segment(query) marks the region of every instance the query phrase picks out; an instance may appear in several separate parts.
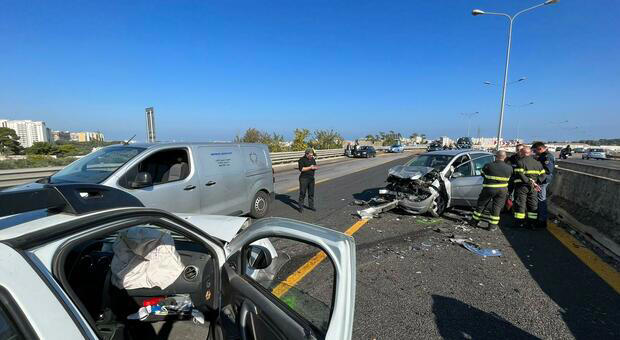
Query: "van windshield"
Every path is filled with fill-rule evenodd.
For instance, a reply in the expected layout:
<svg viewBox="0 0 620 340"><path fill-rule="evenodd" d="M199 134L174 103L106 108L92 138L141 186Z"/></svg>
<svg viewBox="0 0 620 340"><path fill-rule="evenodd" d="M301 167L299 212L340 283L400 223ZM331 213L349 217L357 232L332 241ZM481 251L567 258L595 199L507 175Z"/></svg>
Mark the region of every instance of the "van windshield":
<svg viewBox="0 0 620 340"><path fill-rule="evenodd" d="M49 183L99 183L108 177L120 167L140 153L146 148L122 146L115 146L113 147L107 147L87 155L77 160L50 177Z"/></svg>

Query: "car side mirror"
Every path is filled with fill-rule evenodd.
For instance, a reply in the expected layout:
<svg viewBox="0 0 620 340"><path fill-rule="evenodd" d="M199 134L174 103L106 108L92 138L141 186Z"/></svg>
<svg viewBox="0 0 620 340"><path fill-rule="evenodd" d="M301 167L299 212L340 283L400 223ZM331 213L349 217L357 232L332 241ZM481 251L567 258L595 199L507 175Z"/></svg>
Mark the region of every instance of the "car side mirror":
<svg viewBox="0 0 620 340"><path fill-rule="evenodd" d="M248 267L255 269L264 269L270 266L272 262L272 257L270 251L266 247L255 245L250 245L247 254L247 259Z"/></svg>
<svg viewBox="0 0 620 340"><path fill-rule="evenodd" d="M153 182L150 173L146 172L139 172L136 176L133 182L131 182L131 188L135 189L148 187L152 186Z"/></svg>

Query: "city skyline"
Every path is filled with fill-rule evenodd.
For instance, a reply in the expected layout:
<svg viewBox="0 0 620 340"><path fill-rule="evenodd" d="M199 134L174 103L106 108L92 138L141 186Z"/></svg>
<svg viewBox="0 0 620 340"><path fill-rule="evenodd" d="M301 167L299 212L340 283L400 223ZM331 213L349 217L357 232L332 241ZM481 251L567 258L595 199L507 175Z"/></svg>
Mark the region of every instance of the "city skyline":
<svg viewBox="0 0 620 340"><path fill-rule="evenodd" d="M34 8L22 3L6 4L0 16L4 33L0 38L7 51L0 56L0 111L6 118L39 120L70 130L101 130L112 140L125 140L136 134L136 140L146 140L144 108L152 106L157 110L158 140L231 140L250 127L291 138L294 128L333 129L350 139L393 129L406 135L414 132L455 137L467 135L468 122L461 112L480 112L471 119L471 130L488 137L495 134L499 109L499 86L485 86L484 82L499 84L503 67L507 25L504 19L472 17L471 11L474 7L511 13L538 1L500 3L488 1L419 4L399 1L383 4L363 2L354 7L321 1L290 3L276 1L259 5L251 2L170 4L162 2L88 4L42 3ZM523 15L515 26L510 81L527 78L509 86L504 137L544 140L614 138L620 122L617 114L620 66L615 62L620 55L616 37L620 32L613 15L620 7L618 3L564 2ZM36 58L45 51L46 58Z"/></svg>

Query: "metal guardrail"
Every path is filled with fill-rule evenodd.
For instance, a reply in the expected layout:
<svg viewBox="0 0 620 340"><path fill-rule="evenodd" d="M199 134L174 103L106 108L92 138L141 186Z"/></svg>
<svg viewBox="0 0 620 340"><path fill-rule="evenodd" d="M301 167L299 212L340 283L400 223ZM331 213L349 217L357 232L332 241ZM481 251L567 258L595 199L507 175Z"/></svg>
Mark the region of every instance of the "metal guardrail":
<svg viewBox="0 0 620 340"><path fill-rule="evenodd" d="M4 188L32 182L51 175L63 168L64 167L48 167L44 168L28 168L20 169L0 170L0 188ZM270 153L273 165L278 165L296 162L305 153L302 151L296 151L292 152L280 152ZM334 158L344 156L344 149L330 149L326 150L316 150L316 159L323 159ZM405 150L421 149L426 147L418 146L416 147L405 147ZM389 147L376 147L377 151L384 151Z"/></svg>

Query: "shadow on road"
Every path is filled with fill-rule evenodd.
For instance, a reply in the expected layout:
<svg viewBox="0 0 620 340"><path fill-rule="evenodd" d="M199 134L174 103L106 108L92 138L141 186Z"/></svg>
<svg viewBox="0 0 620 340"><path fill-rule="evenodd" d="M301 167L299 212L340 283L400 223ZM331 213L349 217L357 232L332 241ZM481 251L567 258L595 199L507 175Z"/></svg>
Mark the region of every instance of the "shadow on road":
<svg viewBox="0 0 620 340"><path fill-rule="evenodd" d="M377 197L380 188L371 188L363 191L359 193L356 193L352 195L354 199L360 200L367 201L374 197Z"/></svg>
<svg viewBox="0 0 620 340"><path fill-rule="evenodd" d="M287 205L293 209L297 211L298 209L298 201L294 200L289 196L291 195L283 194L276 194L275 199Z"/></svg>
<svg viewBox="0 0 620 340"><path fill-rule="evenodd" d="M534 231L511 228L515 221L510 216L506 216L502 219L501 228L503 233L522 262L544 293L548 295L559 307L558 312L562 317L566 325L577 339L597 339L620 338L620 296L547 230L538 230Z"/></svg>
<svg viewBox="0 0 620 340"><path fill-rule="evenodd" d="M442 338L447 339L539 339L517 327L495 314L485 312L453 298L437 295L432 295L433 304L432 309L435 319L437 327Z"/></svg>

